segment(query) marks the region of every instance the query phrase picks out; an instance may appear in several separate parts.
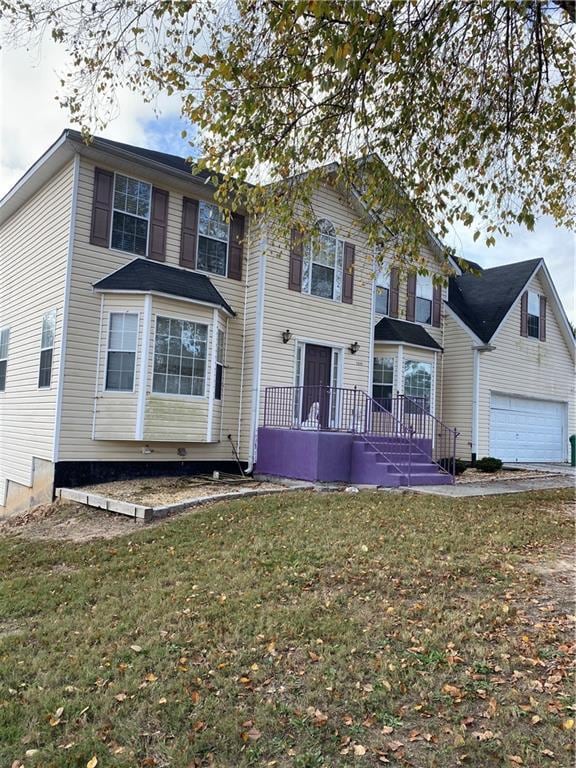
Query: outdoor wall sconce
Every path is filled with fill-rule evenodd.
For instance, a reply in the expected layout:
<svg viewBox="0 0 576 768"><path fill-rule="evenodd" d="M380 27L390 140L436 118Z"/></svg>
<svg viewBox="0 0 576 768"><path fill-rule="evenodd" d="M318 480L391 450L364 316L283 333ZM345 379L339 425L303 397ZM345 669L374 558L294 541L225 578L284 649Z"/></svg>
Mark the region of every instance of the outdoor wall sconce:
<svg viewBox="0 0 576 768"><path fill-rule="evenodd" d="M356 354L360 348L359 342L355 341L350 345L349 350L351 354Z"/></svg>
<svg viewBox="0 0 576 768"><path fill-rule="evenodd" d="M288 329L286 329L286 330L282 332L282 342L285 344L289 342L292 337L292 332Z"/></svg>

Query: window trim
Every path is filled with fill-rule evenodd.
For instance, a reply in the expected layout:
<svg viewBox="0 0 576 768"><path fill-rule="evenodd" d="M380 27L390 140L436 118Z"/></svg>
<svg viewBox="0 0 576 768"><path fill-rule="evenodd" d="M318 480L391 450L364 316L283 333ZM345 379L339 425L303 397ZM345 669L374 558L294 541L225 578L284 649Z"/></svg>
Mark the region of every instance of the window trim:
<svg viewBox="0 0 576 768"><path fill-rule="evenodd" d="M410 395L406 393L406 374L408 365L412 363L429 366L430 370L430 391L427 404L430 413L432 413L434 382L434 372L435 366L433 361L425 360L419 360L412 357L405 357L403 361L403 369L402 373L403 379L403 392L406 397L411 398L418 398L422 396L418 395Z"/></svg>
<svg viewBox="0 0 576 768"><path fill-rule="evenodd" d="M212 329L212 323L206 319L198 320L167 313L160 314L156 312L152 315L154 328L152 342L152 363L150 387L150 397L168 399L179 399L185 401L195 400L202 401L208 401L211 396L208 385L208 370L210 366L210 350L211 346L210 333ZM167 319L172 319L206 326L207 330L207 352L204 379L204 394L200 395L162 392L157 392L153 390L154 382L154 363L156 351L157 324L160 317Z"/></svg>
<svg viewBox="0 0 576 768"><path fill-rule="evenodd" d="M541 330L540 323L540 314L541 294L536 291L528 289L528 296L526 304L526 326L527 338L532 339L536 341L540 341ZM538 312L535 314L530 312L530 300L531 296L536 298L538 306ZM535 335L530 332L530 318L536 318L537 322L537 330Z"/></svg>
<svg viewBox="0 0 576 768"><path fill-rule="evenodd" d="M151 213L152 211L152 196L153 184L135 176L129 176L123 173L114 172L114 177L112 193L112 200L110 224L109 249L115 252L125 254L130 254L136 258L148 258L150 239ZM141 220L145 217L136 216L127 212L115 208L115 199L116 179L118 175L148 185L150 189L149 196L149 211L147 219L146 248L143 255L138 254L133 251L128 251L113 247L112 242L114 227L114 214L116 211Z"/></svg>
<svg viewBox="0 0 576 768"><path fill-rule="evenodd" d="M52 388L53 368L56 330L57 312L56 307L42 314L42 317L40 347L40 354L38 367L37 388L38 389L48 390ZM50 364L50 380L48 384L40 384L40 377L42 368L41 364L42 360L42 353L51 349L52 354ZM52 335L52 342L51 346L43 346L44 326L44 322L49 315L53 315L54 319L54 323Z"/></svg>
<svg viewBox="0 0 576 768"><path fill-rule="evenodd" d="M325 264L315 261L313 257L315 251L312 247L313 235L305 240L302 265L302 273L301 292L314 298L337 303L342 303L344 260L344 253L345 241L338 236L337 230L334 224L330 219L324 218L319 218L313 227L317 229L319 234L325 234L320 229L318 225L323 222L330 224L334 232L335 247L334 260L334 267L329 267ZM321 267L332 269L334 273L333 288L333 292L331 297L318 295L312 292L312 268L314 264ZM307 290L304 285L304 270L306 261L309 261L309 277ZM340 268L340 292L338 296L336 290L337 284L337 275Z"/></svg>
<svg viewBox="0 0 576 768"><path fill-rule="evenodd" d="M138 352L140 340L140 311L131 309L123 310L116 310L110 309L108 312L108 317L104 373L102 392L109 397L131 395L136 392L136 386L138 359ZM134 314L137 318L135 347L134 352L135 356L134 361L134 368L132 390L116 389L107 389L107 382L109 352L122 352L127 350L116 350L110 348L111 319L113 314L123 315Z"/></svg>
<svg viewBox="0 0 576 768"><path fill-rule="evenodd" d="M9 356L10 334L11 326L2 326L0 329L0 339L4 332L7 332L6 347L6 357L0 357L0 363L4 361L6 365L5 369L4 382L4 386L0 390L0 394L6 393L7 385L7 380L8 364Z"/></svg>
<svg viewBox="0 0 576 768"><path fill-rule="evenodd" d="M228 233L226 241L207 235L200 233L200 214L201 206L204 205L215 207L220 212L219 206L215 203L199 199L198 202L198 218L196 242L196 267L195 271L210 276L224 278L228 277L229 254L230 242L230 221L227 222ZM222 274L199 268L198 266L199 254L199 248L200 236L219 243L226 242L226 254L224 271Z"/></svg>

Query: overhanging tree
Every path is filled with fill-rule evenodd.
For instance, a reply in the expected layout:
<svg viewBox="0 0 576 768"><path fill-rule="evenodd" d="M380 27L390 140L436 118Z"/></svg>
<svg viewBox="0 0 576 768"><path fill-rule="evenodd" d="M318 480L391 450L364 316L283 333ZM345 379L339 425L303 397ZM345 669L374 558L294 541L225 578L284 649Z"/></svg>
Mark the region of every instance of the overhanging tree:
<svg viewBox="0 0 576 768"><path fill-rule="evenodd" d="M198 126L202 156L201 164L218 174L218 200L245 206L249 212L271 211L276 226L287 227L296 210L305 225L313 220L312 191L319 182L346 183L374 214L365 224L372 245L392 251L398 263L425 268L421 248L431 229L440 240L456 225L472 226L489 246L518 223L532 228L538 215L551 215L559 225L574 228L575 165L572 161L574 122L574 3L527 0L238 0L234 3L217 0L94 0L44 0L30 3L0 0L0 7L16 41L48 32L72 54L73 68L62 84L61 101L88 132L100 130L109 119L119 88L127 86L150 100L161 93L181 95L183 117Z"/></svg>

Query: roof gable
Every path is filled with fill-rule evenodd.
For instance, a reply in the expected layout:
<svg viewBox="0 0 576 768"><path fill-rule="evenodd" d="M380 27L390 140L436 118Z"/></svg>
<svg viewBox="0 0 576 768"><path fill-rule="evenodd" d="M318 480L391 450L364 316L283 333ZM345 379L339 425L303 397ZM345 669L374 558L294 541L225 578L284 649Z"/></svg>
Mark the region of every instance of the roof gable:
<svg viewBox="0 0 576 768"><path fill-rule="evenodd" d="M480 274L466 273L450 279L448 305L482 342L488 343L494 335L518 298L529 280L535 272L544 262L540 259L533 259L527 261L504 265L480 271Z"/></svg>

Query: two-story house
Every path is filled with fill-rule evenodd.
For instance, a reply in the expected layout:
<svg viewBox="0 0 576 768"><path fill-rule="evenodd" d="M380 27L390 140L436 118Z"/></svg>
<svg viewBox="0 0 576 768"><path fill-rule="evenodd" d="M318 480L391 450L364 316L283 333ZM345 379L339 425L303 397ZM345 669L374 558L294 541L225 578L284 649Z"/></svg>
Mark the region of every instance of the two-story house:
<svg viewBox="0 0 576 768"><path fill-rule="evenodd" d="M51 499L54 487L138 474L235 470L238 466L264 474L387 485L452 481L450 461L456 452L456 417L469 418L459 406L452 412L446 402L452 377L446 322L455 312L451 293L428 277L401 275L386 261L374 280L375 263L361 224L365 212L354 195L334 185L321 186L314 195L315 235L304 238L297 226L285 239L268 229L265 218L252 221L239 210L228 220L214 203L214 190L205 175L193 176L186 161L178 157L102 139L85 144L76 131L66 131L0 202L0 509L9 512ZM431 247L427 255L432 274L439 271L445 256ZM571 383L563 380L556 392L567 410ZM458 451L470 455L471 441L464 423ZM472 359L475 353L467 340L453 345ZM553 353L562 356L562 376L571 353L567 345ZM548 335L563 311L559 302L548 322ZM455 264L456 282L464 277Z"/></svg>

